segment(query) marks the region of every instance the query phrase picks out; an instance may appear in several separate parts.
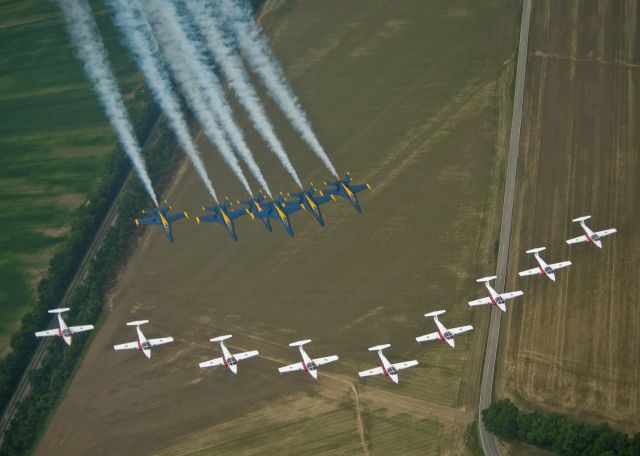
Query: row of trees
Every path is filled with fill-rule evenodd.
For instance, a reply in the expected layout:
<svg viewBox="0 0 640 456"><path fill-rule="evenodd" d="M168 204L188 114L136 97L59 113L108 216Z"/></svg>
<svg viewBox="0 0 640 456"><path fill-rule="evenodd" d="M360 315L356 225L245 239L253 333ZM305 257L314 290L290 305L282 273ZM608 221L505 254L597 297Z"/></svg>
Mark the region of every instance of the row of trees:
<svg viewBox="0 0 640 456"><path fill-rule="evenodd" d="M38 285L36 304L23 318L19 330L12 335L10 353L0 361L0 406L3 410L11 398L39 343L33 333L46 326L52 317L46 311L51 308L59 307L63 298L111 205L118 194L130 170L130 164L125 155L117 148L106 157L105 173L89 196L89 202L79 209L68 239L52 258L47 275ZM84 345L85 337L74 337L74 344L65 351L62 344L50 343L41 368L30 373L31 392L18 406L12 424L5 434L0 451L2 455L22 455L30 448L71 373ZM95 322L101 309L103 298L133 242L135 233L131 220L148 198L135 179L122 196L119 203L117 224L110 228L95 258L91 261L88 276L77 288L71 300L64 304L70 307L69 322ZM145 138L149 136L159 116L159 110L143 88L136 92L131 112L138 137ZM149 153L150 169L159 181L171 172L165 169L174 165L171 137L164 133Z"/></svg>
<svg viewBox="0 0 640 456"><path fill-rule="evenodd" d="M486 429L503 439L523 442L561 455L574 456L635 456L640 455L640 433L636 433L633 437L613 429L606 423L595 425L576 420L557 413L535 411L531 413L527 413L520 410L508 399L493 402L488 408L482 411L482 418Z"/></svg>

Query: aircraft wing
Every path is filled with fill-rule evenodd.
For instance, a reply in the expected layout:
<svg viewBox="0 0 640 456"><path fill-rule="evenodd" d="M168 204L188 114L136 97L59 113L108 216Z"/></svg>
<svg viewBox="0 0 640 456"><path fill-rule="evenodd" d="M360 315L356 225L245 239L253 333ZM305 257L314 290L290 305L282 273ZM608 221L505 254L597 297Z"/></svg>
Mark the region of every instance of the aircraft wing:
<svg viewBox="0 0 640 456"><path fill-rule="evenodd" d="M378 375L382 375L384 372L382 368L383 367L378 367L360 372L357 374L361 377L373 376Z"/></svg>
<svg viewBox="0 0 640 456"><path fill-rule="evenodd" d="M596 232L595 234L599 237L604 237L615 233L618 231L614 228L610 229L608 229Z"/></svg>
<svg viewBox="0 0 640 456"><path fill-rule="evenodd" d="M174 341L173 337L167 337L163 338L149 339L148 341L151 345L152 346L156 346L172 342Z"/></svg>
<svg viewBox="0 0 640 456"><path fill-rule="evenodd" d="M303 366L302 362L298 362L287 366L281 367L277 370L281 373L290 372L299 370L303 370Z"/></svg>
<svg viewBox="0 0 640 456"><path fill-rule="evenodd" d="M515 292L511 292L500 294L500 296L503 300L507 300L512 299L516 297L520 296L524 294L522 291L513 291Z"/></svg>
<svg viewBox="0 0 640 456"><path fill-rule="evenodd" d="M218 366L224 365L224 361L222 357L218 358L199 363L199 368L204 368Z"/></svg>
<svg viewBox="0 0 640 456"><path fill-rule="evenodd" d="M240 209L231 209L226 211L229 217L233 220L234 220L242 216L247 214L248 213L244 210Z"/></svg>
<svg viewBox="0 0 640 456"><path fill-rule="evenodd" d="M475 300L468 302L469 306L477 306L481 305L490 304L491 303L491 299L488 297L484 297L486 298L483 298Z"/></svg>
<svg viewBox="0 0 640 456"><path fill-rule="evenodd" d="M155 216L154 217L150 217L141 219L135 219L137 220L137 224L146 225L153 224L160 225L161 223L159 217Z"/></svg>
<svg viewBox="0 0 640 456"><path fill-rule="evenodd" d="M252 351L244 352L232 355L238 360L241 360L256 356L260 353L259 352L255 350Z"/></svg>
<svg viewBox="0 0 640 456"><path fill-rule="evenodd" d="M292 214L302 209L299 203L295 203L293 204L285 204L285 206L280 206L284 213L288 215Z"/></svg>
<svg viewBox="0 0 640 456"><path fill-rule="evenodd" d="M325 357L315 359L311 360L318 366L333 362L338 360L339 359L337 355L336 355Z"/></svg>
<svg viewBox="0 0 640 456"><path fill-rule="evenodd" d="M587 239L586 235L582 235L575 238L570 239L565 242L568 244L574 244L587 241Z"/></svg>
<svg viewBox="0 0 640 456"><path fill-rule="evenodd" d="M198 219L202 222L217 222L219 219L217 213L215 214L210 214L202 216L199 216Z"/></svg>
<svg viewBox="0 0 640 456"><path fill-rule="evenodd" d="M412 360L410 361L402 362L400 363L392 364L395 369L399 371L400 370L406 369L415 366L419 364L417 360Z"/></svg>
<svg viewBox="0 0 640 456"><path fill-rule="evenodd" d="M35 333L36 337L44 337L55 336L59 335L59 329L53 329L49 330L39 331Z"/></svg>
<svg viewBox="0 0 640 456"><path fill-rule="evenodd" d="M330 196L328 195L321 195L319 196L315 196L314 199L316 203L318 206L323 204L331 200Z"/></svg>
<svg viewBox="0 0 640 456"><path fill-rule="evenodd" d="M469 325L466 325L466 326L449 329L449 332L453 334L454 335L460 334L473 330L473 326Z"/></svg>
<svg viewBox="0 0 640 456"><path fill-rule="evenodd" d="M519 272L519 276L524 277L522 276L527 276L539 274L541 273L541 271L539 267L535 267L537 268L534 268Z"/></svg>
<svg viewBox="0 0 640 456"><path fill-rule="evenodd" d="M68 328L73 332L71 333L77 333L91 330L95 329L93 325L83 325L81 326L73 326Z"/></svg>
<svg viewBox="0 0 640 456"><path fill-rule="evenodd" d="M416 341L421 342L436 340L440 337L438 332L434 332L429 334L417 337L416 336Z"/></svg>
<svg viewBox="0 0 640 456"><path fill-rule="evenodd" d="M350 185L350 188L353 193L358 193L370 187L367 186L369 185L363 184L359 184L361 185Z"/></svg>
<svg viewBox="0 0 640 456"><path fill-rule="evenodd" d="M554 270L554 271L560 269L570 266L572 264L571 261L565 261L561 262L548 265Z"/></svg>
<svg viewBox="0 0 640 456"><path fill-rule="evenodd" d="M185 217L187 213L183 212L179 212L177 213L168 215L165 217L168 222L171 223L181 219Z"/></svg>
<svg viewBox="0 0 640 456"><path fill-rule="evenodd" d="M118 351L121 350L136 349L140 346L138 341L133 341L135 342L123 343L125 344L114 345L114 349Z"/></svg>

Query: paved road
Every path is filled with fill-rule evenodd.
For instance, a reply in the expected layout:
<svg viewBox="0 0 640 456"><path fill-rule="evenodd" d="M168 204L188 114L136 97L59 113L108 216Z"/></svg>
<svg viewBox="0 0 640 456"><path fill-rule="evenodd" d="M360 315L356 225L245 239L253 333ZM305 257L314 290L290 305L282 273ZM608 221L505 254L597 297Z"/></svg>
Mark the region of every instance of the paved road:
<svg viewBox="0 0 640 456"><path fill-rule="evenodd" d="M517 162L519 147L523 102L531 8L531 0L524 0L523 4L515 89L509 148L506 170L506 177L496 274L497 275L496 288L498 292L504 291L510 239L514 198L515 192ZM483 368L479 406L479 414L491 403L500 327L501 311L492 305L492 309ZM479 430L482 448L486 456L496 456L500 454L495 436L487 432L479 415Z"/></svg>
<svg viewBox="0 0 640 456"><path fill-rule="evenodd" d="M30 389L30 383L28 380L28 375L31 370L38 368L41 364L47 349L49 343L53 341L60 343L56 338L43 338L40 342L21 379L10 401L4 411L0 423L0 443L15 414L19 401L27 395ZM64 304L69 301L75 291L77 286L87 274L90 261L95 255L103 240L108 228L114 224L116 219L118 197L116 197L83 259L77 272L67 289L63 298L58 307L64 307ZM157 130L162 119L162 115L156 122L144 145L145 150L157 136ZM118 195L126 188L133 175L133 171L131 171L122 186ZM52 326L57 317L53 316L49 325Z"/></svg>

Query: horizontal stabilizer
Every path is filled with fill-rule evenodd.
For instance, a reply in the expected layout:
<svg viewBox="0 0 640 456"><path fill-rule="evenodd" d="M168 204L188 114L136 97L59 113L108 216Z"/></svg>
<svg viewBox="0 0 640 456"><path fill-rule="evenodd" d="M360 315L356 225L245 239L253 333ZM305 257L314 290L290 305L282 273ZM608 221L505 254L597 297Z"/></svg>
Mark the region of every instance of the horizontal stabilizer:
<svg viewBox="0 0 640 456"><path fill-rule="evenodd" d="M485 277L475 280L479 283L482 283L489 282L495 279L496 279L497 276L487 276L489 277Z"/></svg>
<svg viewBox="0 0 640 456"><path fill-rule="evenodd" d="M210 339L211 342L221 342L232 337L232 335L225 335L216 337Z"/></svg>
<svg viewBox="0 0 640 456"><path fill-rule="evenodd" d="M53 314L58 313L62 313L67 312L71 309L69 308L55 308L57 309L52 309L48 310L48 313L52 313Z"/></svg>
<svg viewBox="0 0 640 456"><path fill-rule="evenodd" d="M439 311L435 311L428 313L425 314L425 317L436 317L439 315L446 313L446 310L437 310Z"/></svg>
<svg viewBox="0 0 640 456"><path fill-rule="evenodd" d="M571 221L575 222L579 222L587 220L591 218L591 215L585 215L587 216L582 216L574 219Z"/></svg>
<svg viewBox="0 0 640 456"><path fill-rule="evenodd" d="M303 340L290 343L289 346L293 347L296 346L301 346L306 344L312 341L310 340L312 339L305 339L307 340Z"/></svg>
<svg viewBox="0 0 640 456"><path fill-rule="evenodd" d="M149 320L140 320L136 321L128 322L126 324L129 326L139 326L144 324L149 323Z"/></svg>
<svg viewBox="0 0 640 456"><path fill-rule="evenodd" d="M381 344L383 345L379 345L371 347L367 350L372 351L380 351L385 349L391 346L391 344Z"/></svg>
<svg viewBox="0 0 640 456"><path fill-rule="evenodd" d="M535 253L546 250L546 247L541 247L532 249L526 251L526 253Z"/></svg>

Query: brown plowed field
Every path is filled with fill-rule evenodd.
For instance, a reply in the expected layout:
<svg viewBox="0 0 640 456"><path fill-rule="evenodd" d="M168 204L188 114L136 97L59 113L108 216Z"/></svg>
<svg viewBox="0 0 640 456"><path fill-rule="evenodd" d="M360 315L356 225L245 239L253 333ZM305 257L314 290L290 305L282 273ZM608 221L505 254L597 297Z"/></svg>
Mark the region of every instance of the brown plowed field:
<svg viewBox="0 0 640 456"><path fill-rule="evenodd" d="M494 268L505 147L508 131L517 11L512 1L478 2L370 1L308 0L268 2L261 20L324 146L340 171L350 170L356 182L368 180L375 189L360 196L364 212L359 215L344 201L322 206L327 227L321 228L309 214L299 213L292 218L296 236L291 240L278 225L268 234L260 222L237 220L239 243L231 242L221 227L181 222L175 225L176 245L170 245L158 230L148 230L122 275L105 312L106 316L35 454L40 455L202 455L469 454L464 441L465 430L474 419L489 308L470 310L465 301L483 294L473 279L489 274ZM330 177L268 101L269 112L302 178L318 183ZM439 343L418 347L414 338L435 328L421 315L441 308L449 310L442 320L450 326L472 323L478 331L459 337L455 351ZM357 371L376 366L377 358L366 347L387 342L393 345L387 354L393 362L417 358L421 366L401 373L399 387L382 378L358 379ZM231 350L259 349L261 356L241 363L237 377L222 369L198 370L198 362L218 356L219 350L208 338L232 333ZM303 372L280 376L275 368L297 361L298 353L286 343L303 338L314 339L307 352L313 357L338 353L341 361L321 368L317 384ZM173 335L177 342L154 350L151 361L136 352L113 352L112 344L131 340L134 333L124 322L142 318L152 320L143 330L150 337ZM190 166L184 166L167 198L176 208L195 209L205 201L205 191ZM246 123L248 137L273 190L291 190L291 182ZM239 185L203 140L204 159L218 193L240 196Z"/></svg>
<svg viewBox="0 0 640 456"><path fill-rule="evenodd" d="M592 422L607 421L619 430L640 432L640 127L640 8L637 1L547 1L534 1L518 173L518 182L510 258L510 286L525 290L523 305L514 305L506 315L501 336L496 391L498 397L509 396L522 406L557 411ZM535 266L524 250L540 246L548 246L542 257L552 262L570 259L574 265L558 273L556 284L538 276L516 280L517 271ZM568 246L564 240L580 235L580 227L569 220L588 213L594 216L588 223L595 231L617 226L619 233L605 239L602 251L588 244Z"/></svg>

